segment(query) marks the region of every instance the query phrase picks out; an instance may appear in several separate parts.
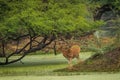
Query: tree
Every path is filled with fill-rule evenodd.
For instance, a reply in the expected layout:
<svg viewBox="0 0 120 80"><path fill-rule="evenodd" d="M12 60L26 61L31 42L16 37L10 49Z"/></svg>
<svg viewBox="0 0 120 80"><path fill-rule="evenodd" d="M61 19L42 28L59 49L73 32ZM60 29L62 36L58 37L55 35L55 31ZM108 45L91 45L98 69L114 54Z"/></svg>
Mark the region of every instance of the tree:
<svg viewBox="0 0 120 80"><path fill-rule="evenodd" d="M40 50L44 48L52 42L57 38L59 38L56 36L66 35L64 34L75 32L75 33L79 33L81 35L87 32L93 31L94 30L103 23L99 21L97 21L95 22L92 17L92 15L88 8L86 1L72 0L66 0L62 1L54 0L1 0L0 3L0 27L0 47L1 53L4 57L3 58L4 60L0 62L0 65L4 65L16 62L20 60L24 57L29 53ZM7 52L7 45L11 43L13 41L17 42L16 43L16 50L12 52ZM30 39L29 40L22 48L19 47L20 43L20 40L26 38ZM15 55L20 55L20 57L16 59L12 60L10 60L11 57ZM35 40L39 37L43 37L42 38L41 40ZM36 43L36 45L33 45L33 43Z"/></svg>

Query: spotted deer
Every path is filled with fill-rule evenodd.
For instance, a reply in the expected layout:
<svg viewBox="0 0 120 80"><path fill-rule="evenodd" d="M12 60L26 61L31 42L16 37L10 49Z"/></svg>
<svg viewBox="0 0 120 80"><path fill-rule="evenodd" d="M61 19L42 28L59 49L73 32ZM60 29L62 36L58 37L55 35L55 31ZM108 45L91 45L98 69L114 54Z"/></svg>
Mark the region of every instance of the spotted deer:
<svg viewBox="0 0 120 80"><path fill-rule="evenodd" d="M62 46L61 44L59 50L68 61L69 67L67 68L71 69L72 67L72 59L77 58L78 62L80 62L79 54L80 52L80 46L76 44L72 44L71 46L65 45L62 44Z"/></svg>

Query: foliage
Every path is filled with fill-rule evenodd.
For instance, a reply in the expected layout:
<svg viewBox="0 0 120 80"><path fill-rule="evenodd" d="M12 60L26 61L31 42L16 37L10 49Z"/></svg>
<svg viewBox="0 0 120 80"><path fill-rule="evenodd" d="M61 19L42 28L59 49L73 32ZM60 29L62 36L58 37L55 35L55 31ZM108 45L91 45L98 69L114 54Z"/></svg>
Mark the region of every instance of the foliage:
<svg viewBox="0 0 120 80"><path fill-rule="evenodd" d="M84 1L72 0L71 2L70 0L60 1L53 0L43 3L42 0L19 0L21 1L13 0L14 1L6 0L1 0L0 3L1 7L0 18L1 16L0 25L0 36L4 38L5 37L11 37L19 36L23 34L27 34L29 29L32 28L35 32L37 34L41 35L45 34L48 35L52 33L60 33L65 34L66 32L70 32L68 33L81 29L85 29L83 30L88 31L99 25L100 24L95 25L93 24L97 24L92 20L92 15L88 14L90 13L87 8L87 6Z"/></svg>
<svg viewBox="0 0 120 80"><path fill-rule="evenodd" d="M37 51L42 49L48 45L57 38L55 37L57 36L66 35L67 33L71 33L73 32L78 34L79 35L83 34L86 32L88 32L94 30L98 27L102 25L103 22L102 21L98 22L100 21L95 22L93 18L92 13L89 9L88 11L88 2L83 0L79 1L79 0L55 0L0 0L0 46L2 50L1 54L4 54L6 59L7 60L3 63L0 63L1 64L6 64L15 62L20 60L21 59L26 55L31 52ZM16 43L16 50L12 52L8 53L7 48L7 46L13 41L15 45ZM21 54L23 55L19 58L15 60L9 61L9 58L17 54ZM22 39L29 39L21 48L20 43ZM38 41L39 40L35 39L39 37L42 37L42 39ZM35 43L36 43L36 45L32 45Z"/></svg>

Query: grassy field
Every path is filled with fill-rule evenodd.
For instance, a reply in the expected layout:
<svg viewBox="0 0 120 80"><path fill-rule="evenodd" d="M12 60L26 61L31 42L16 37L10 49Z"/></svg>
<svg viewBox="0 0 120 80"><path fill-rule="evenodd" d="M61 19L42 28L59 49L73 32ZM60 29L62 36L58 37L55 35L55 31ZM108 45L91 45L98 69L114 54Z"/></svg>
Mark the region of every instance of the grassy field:
<svg viewBox="0 0 120 80"><path fill-rule="evenodd" d="M53 70L64 68L68 66L67 61L64 57L60 54L56 56L51 54L52 55L47 55L48 54L44 55L29 55L25 57L25 58L21 61L25 63L23 64L19 62L13 64L2 66L0 66L0 74L1 76L8 75L12 75L10 76L15 75L62 75L60 74L52 71L55 71ZM81 59L83 60L87 58L92 54L90 53L81 53ZM73 61L73 64L75 64L76 60L75 58Z"/></svg>
<svg viewBox="0 0 120 80"><path fill-rule="evenodd" d="M55 80L57 77L57 79L72 80L74 78L76 78L76 80L98 80L97 77L100 78L102 79L100 80L120 80L120 76L119 78L120 73L106 73L102 72L104 73L88 72L54 72L54 70L55 70L67 67L68 66L67 64L67 60L60 54L56 56L54 55L49 55L45 54L47 55L29 55L25 57L22 61L25 63L23 64L22 64L19 62L13 64L2 66L0 66L0 80L8 80L9 77L9 80L37 80L41 79L42 80ZM84 60L88 58L93 54L89 52L85 52L81 53L81 56L80 56L82 60ZM76 59L74 59L73 62L74 65L76 63ZM102 78L105 77L106 79ZM100 76L102 75L103 77ZM111 77L112 76L114 77Z"/></svg>
<svg viewBox="0 0 120 80"><path fill-rule="evenodd" d="M74 80L72 79L79 80L120 80L120 75L119 77L120 74L107 74L103 73L105 74L98 74L84 75L80 75L66 76L11 76L13 77L9 76L5 77L0 77L0 80L9 80L7 79L12 80L57 80L55 79L60 80Z"/></svg>

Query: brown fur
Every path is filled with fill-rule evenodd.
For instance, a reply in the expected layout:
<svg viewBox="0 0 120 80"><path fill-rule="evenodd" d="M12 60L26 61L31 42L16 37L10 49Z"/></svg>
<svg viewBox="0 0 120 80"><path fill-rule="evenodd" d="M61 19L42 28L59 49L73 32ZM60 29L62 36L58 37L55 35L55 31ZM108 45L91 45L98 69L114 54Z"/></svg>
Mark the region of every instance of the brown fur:
<svg viewBox="0 0 120 80"><path fill-rule="evenodd" d="M68 60L69 66L70 69L72 66L71 61L72 63L72 59L77 58L79 62L79 59L80 47L79 45L73 45L70 47L65 47L65 46L58 49L62 52L62 53L64 57Z"/></svg>
<svg viewBox="0 0 120 80"><path fill-rule="evenodd" d="M79 56L80 51L80 47L78 45L74 45L72 46L68 49L66 48L61 50L63 54L64 57L69 60L71 57L71 59L76 58L80 57Z"/></svg>

